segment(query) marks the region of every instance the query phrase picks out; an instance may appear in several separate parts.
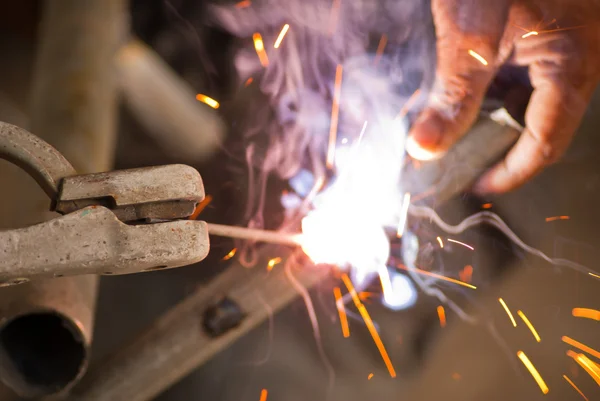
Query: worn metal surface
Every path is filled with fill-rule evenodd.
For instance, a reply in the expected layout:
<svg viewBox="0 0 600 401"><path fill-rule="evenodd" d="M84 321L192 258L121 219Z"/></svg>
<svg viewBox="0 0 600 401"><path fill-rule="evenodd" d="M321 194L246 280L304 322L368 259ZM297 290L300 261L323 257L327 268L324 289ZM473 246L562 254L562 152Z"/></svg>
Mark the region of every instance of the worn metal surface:
<svg viewBox="0 0 600 401"><path fill-rule="evenodd" d="M143 219L171 219L188 217L192 214L196 204L204 198L204 189L200 175L194 168L184 165L169 165L163 166L134 169L76 176L63 179L59 196L57 200L56 210L61 213L69 213L91 204L105 204L123 221L133 221Z"/></svg>
<svg viewBox="0 0 600 401"><path fill-rule="evenodd" d="M0 122L0 158L7 160L17 165L27 172L40 186L46 193L50 199L55 199L58 193L58 187L59 183L62 178L76 174L75 170L67 160L54 148L47 143L36 136L19 127L4 122Z"/></svg>
<svg viewBox="0 0 600 401"><path fill-rule="evenodd" d="M412 194L412 203L419 204L431 200L438 205L443 204L451 198L468 189L483 172L501 159L501 158L518 139L521 130L516 122L502 109L491 117L483 116L477 121L465 136L458 141L441 159L416 164L409 164L402 174L401 189Z"/></svg>
<svg viewBox="0 0 600 401"><path fill-rule="evenodd" d="M92 206L48 222L21 229L0 232L0 242L3 246L3 252L0 256L0 285L7 285L35 279L87 274L124 274L176 267L195 263L205 258L209 249L208 234L205 222L184 220L154 224L132 226L122 223L109 209Z"/></svg>
<svg viewBox="0 0 600 401"><path fill-rule="evenodd" d="M197 162L205 160L214 154L223 142L225 134L225 127L216 111L195 99L196 94L190 86L173 72L171 68L151 49L140 41L132 40L119 50L116 59L120 86L127 105L132 111L136 118L164 149L182 160Z"/></svg>
<svg viewBox="0 0 600 401"><path fill-rule="evenodd" d="M139 401L152 399L268 318L271 313L279 311L299 295L297 290L288 278L283 266L268 272L259 268L250 269L237 265L218 276L205 287L201 288L162 316L150 327L88 373L80 385L75 388L70 399L75 400ZM238 326L225 331L222 335L214 337L204 329L205 313L223 298L227 297L242 308L245 315ZM323 280L329 273L327 269L309 267L293 272L299 284L308 288Z"/></svg>
<svg viewBox="0 0 600 401"><path fill-rule="evenodd" d="M39 32L38 52L32 79L31 107L29 111L30 130L53 146L67 158L78 172L85 173L109 170L112 164L115 136L116 90L113 58L122 41L126 26L126 0L47 0L44 5ZM82 376L87 366L89 347L92 335L97 285L97 276L81 276L36 281L23 285L0 289L0 337L19 317L44 315L59 316L64 326L72 329L72 336L63 343L45 344L44 352L51 344L57 352L43 366L48 375L41 380L30 376L28 367L43 367L34 360L30 366L24 366L6 352L5 343L0 343L0 378L21 395L27 397L39 397L66 390ZM48 213L48 197L20 171L2 166L0 170L0 181L4 185L8 182L18 183L2 193L4 207L0 212L0 223L3 228L15 229L46 220L55 215ZM79 356L72 361L78 365L71 377L52 382L55 373L64 367L64 360ZM39 343L22 343L23 350L35 357L39 354ZM43 336L49 332L43 319L36 321L35 331ZM83 347L85 353L73 355L79 344Z"/></svg>

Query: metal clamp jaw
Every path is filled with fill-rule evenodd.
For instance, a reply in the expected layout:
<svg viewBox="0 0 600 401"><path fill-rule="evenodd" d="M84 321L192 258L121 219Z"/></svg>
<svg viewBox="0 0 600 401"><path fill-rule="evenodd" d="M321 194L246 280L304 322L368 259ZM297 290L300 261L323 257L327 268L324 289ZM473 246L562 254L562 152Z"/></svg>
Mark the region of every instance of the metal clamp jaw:
<svg viewBox="0 0 600 401"><path fill-rule="evenodd" d="M195 263L205 258L209 249L208 229L205 222L182 219L188 218L205 195L201 177L194 168L183 165L170 165L92 174L78 175L68 161L53 147L25 130L12 125L0 122L0 157L19 166L31 175L52 200L50 209L64 215L53 220L28 227L0 232L0 285L18 284L32 279L84 274L124 274L176 267Z"/></svg>

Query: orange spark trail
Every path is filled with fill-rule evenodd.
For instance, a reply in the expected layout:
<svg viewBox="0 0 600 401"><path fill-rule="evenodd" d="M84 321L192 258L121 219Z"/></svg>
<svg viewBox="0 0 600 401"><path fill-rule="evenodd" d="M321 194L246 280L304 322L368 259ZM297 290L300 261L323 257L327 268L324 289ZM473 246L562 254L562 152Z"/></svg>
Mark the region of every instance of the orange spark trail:
<svg viewBox="0 0 600 401"><path fill-rule="evenodd" d="M244 0L239 2L234 6L237 8L246 8L251 6L251 1L249 0Z"/></svg>
<svg viewBox="0 0 600 401"><path fill-rule="evenodd" d="M193 213L189 218L191 220L195 220L207 206L211 203L212 199L213 199L211 195L206 195L204 199L199 203Z"/></svg>
<svg viewBox="0 0 600 401"><path fill-rule="evenodd" d="M387 44L388 39L386 34L383 34L380 39L374 60L374 65L378 65L379 62L382 56L384 51Z"/></svg>
<svg viewBox="0 0 600 401"><path fill-rule="evenodd" d="M472 281L473 267L470 265L466 265L459 273L459 279L463 281L468 283Z"/></svg>
<svg viewBox="0 0 600 401"><path fill-rule="evenodd" d="M567 351L567 355L575 360L596 382L600 387L600 367L592 361L584 354L579 354L571 350Z"/></svg>
<svg viewBox="0 0 600 401"><path fill-rule="evenodd" d="M259 401L267 401L268 392L267 389L262 389L261 392Z"/></svg>
<svg viewBox="0 0 600 401"><path fill-rule="evenodd" d="M482 207L484 209L488 209L492 208L493 204L491 203L485 203L487 204L483 204Z"/></svg>
<svg viewBox="0 0 600 401"><path fill-rule="evenodd" d="M505 310L511 321L514 327L518 326L512 314L507 306L505 302L502 298L499 298L498 300Z"/></svg>
<svg viewBox="0 0 600 401"><path fill-rule="evenodd" d="M572 311L572 315L575 317L579 317L591 319L593 320L600 321L600 311L591 309L583 308L574 308Z"/></svg>
<svg viewBox="0 0 600 401"><path fill-rule="evenodd" d="M409 98L402 108L398 115L395 119L400 119L405 117L408 112L412 107L418 98L420 94L420 89L417 89Z"/></svg>
<svg viewBox="0 0 600 401"><path fill-rule="evenodd" d="M595 357L596 358L600 359L600 352L597 351L571 338L567 336L563 336L562 341L591 355Z"/></svg>
<svg viewBox="0 0 600 401"><path fill-rule="evenodd" d="M518 351L517 355L523 363L527 368L533 377L544 394L547 394L549 391L549 389L541 376L533 364L529 359L524 353L523 351Z"/></svg>
<svg viewBox="0 0 600 401"><path fill-rule="evenodd" d="M264 43L261 34L257 32L253 34L253 40L255 49L260 61L261 65L266 68L269 64L269 62L267 54L265 50Z"/></svg>
<svg viewBox="0 0 600 401"><path fill-rule="evenodd" d="M253 81L253 77L251 77L247 79L244 85L246 87L250 85Z"/></svg>
<svg viewBox="0 0 600 401"><path fill-rule="evenodd" d="M518 310L517 313L525 323L530 330L534 337L538 343L542 341L539 335L533 325L526 316L521 310Z"/></svg>
<svg viewBox="0 0 600 401"><path fill-rule="evenodd" d="M568 220L571 218L568 216L555 216L553 217L548 217L544 220L547 222L550 222L560 220Z"/></svg>
<svg viewBox="0 0 600 401"><path fill-rule="evenodd" d="M375 375L372 373L371 372L368 376L368 380L372 380L370 379Z"/></svg>
<svg viewBox="0 0 600 401"><path fill-rule="evenodd" d="M588 272L589 275L596 278L600 279L600 275L595 274L590 272Z"/></svg>
<svg viewBox="0 0 600 401"><path fill-rule="evenodd" d="M539 33L536 31L529 31L531 32L526 32L528 33L523 34L521 38L525 39L526 38L532 36L537 36Z"/></svg>
<svg viewBox="0 0 600 401"><path fill-rule="evenodd" d="M337 24L339 19L339 15L341 3L341 0L333 0L332 5L331 12L330 10L329 29L329 35L333 35L337 28Z"/></svg>
<svg viewBox="0 0 600 401"><path fill-rule="evenodd" d="M565 375L563 375L563 378L579 393L584 400L589 401L588 399L578 387Z"/></svg>
<svg viewBox="0 0 600 401"><path fill-rule="evenodd" d="M235 257L236 251L237 253L237 248L233 248L229 253L222 258L223 262L224 261L231 259L234 255Z"/></svg>
<svg viewBox="0 0 600 401"><path fill-rule="evenodd" d="M443 329L446 325L446 319L444 307L441 305L437 307L437 311L440 323L440 325Z"/></svg>
<svg viewBox="0 0 600 401"><path fill-rule="evenodd" d="M469 50L468 53L482 64L485 66L488 66L488 63L486 59L474 51L473 50Z"/></svg>
<svg viewBox="0 0 600 401"><path fill-rule="evenodd" d="M347 274L343 274L342 278L351 296L373 339L377 347L392 378L396 377L396 372L378 333L373 323L367 310L360 300L352 283Z"/></svg>
<svg viewBox="0 0 600 401"><path fill-rule="evenodd" d="M283 27L280 33L275 42L274 47L276 49L278 49L280 46L283 39L287 33L290 27L289 24L286 23Z"/></svg>
<svg viewBox="0 0 600 401"><path fill-rule="evenodd" d="M333 291L336 302L336 306L338 310L342 331L344 339L350 337L350 332L347 318L344 304L342 298L341 291L339 287L334 287Z"/></svg>
<svg viewBox="0 0 600 401"><path fill-rule="evenodd" d="M326 164L329 169L332 169L334 165L335 153L339 114L339 102L341 94L341 88L343 72L343 68L342 65L338 65L336 69L335 82L332 109L330 130Z"/></svg>
<svg viewBox="0 0 600 401"><path fill-rule="evenodd" d="M426 275L432 277L449 282L469 288L474 290L478 288L473 285L454 279L444 276L423 270L416 268L409 268L401 264L397 264L396 267L403 270L407 271L411 271L419 274Z"/></svg>
<svg viewBox="0 0 600 401"><path fill-rule="evenodd" d="M438 244L439 242L440 248L444 249L442 248L444 248L443 242L441 238L441 237L438 236L437 238Z"/></svg>
<svg viewBox="0 0 600 401"><path fill-rule="evenodd" d="M203 94L197 94L196 96L196 100L197 100L204 103L210 107L214 109L218 109L220 106L219 102L214 99Z"/></svg>
<svg viewBox="0 0 600 401"><path fill-rule="evenodd" d="M475 248L465 243L452 239L448 238L447 240L450 242L456 243L465 247L471 250L475 250L473 249Z"/></svg>
<svg viewBox="0 0 600 401"><path fill-rule="evenodd" d="M282 257L278 257L270 259L267 266L267 270L270 271L272 270L274 266L280 263L282 259L280 258Z"/></svg>

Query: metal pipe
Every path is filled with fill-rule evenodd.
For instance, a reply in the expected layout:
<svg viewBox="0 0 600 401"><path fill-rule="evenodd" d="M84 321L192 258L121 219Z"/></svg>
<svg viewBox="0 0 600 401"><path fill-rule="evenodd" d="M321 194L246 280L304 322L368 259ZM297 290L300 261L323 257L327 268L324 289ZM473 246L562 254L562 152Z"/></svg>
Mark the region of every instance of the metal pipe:
<svg viewBox="0 0 600 401"><path fill-rule="evenodd" d="M151 49L140 41L134 39L125 44L117 53L116 62L120 86L128 107L150 135L167 151L172 153L180 160L197 162L205 160L214 154L222 144L225 134L225 127L217 112L206 105L196 100L196 94L189 85L173 72L171 68Z"/></svg>
<svg viewBox="0 0 600 401"><path fill-rule="evenodd" d="M70 399L78 401L143 401L152 399L267 319L271 313L279 311L299 296L293 284L287 279L285 267L275 268L271 272L258 268L248 269L237 264L215 278L207 286L202 288L167 312L139 335L135 337L113 355L97 365L74 390ZM329 272L326 268L303 267L294 272L295 279L307 289L326 278ZM215 306L222 306L227 318L222 322L211 320ZM240 319L232 321L231 316Z"/></svg>
<svg viewBox="0 0 600 401"><path fill-rule="evenodd" d="M82 173L108 170L112 163L115 136L116 96L113 57L124 35L126 8L126 0L47 0L44 5L37 58L34 70L30 129L61 152L73 165L77 171ZM5 288L0 291L0 379L21 396L29 398L41 397L66 391L82 376L86 369L93 327L93 317L97 288L97 277L93 276L74 277L35 281L20 286ZM1 210L0 222L4 228L19 228L56 216L48 212L48 198L36 184L15 168L6 168L0 168L2 185L12 182L14 187L3 193L3 199L12 207Z"/></svg>
<svg viewBox="0 0 600 401"><path fill-rule="evenodd" d="M248 240L256 242L260 242L283 245L295 247L301 245L301 234L290 234L273 231L247 228L210 223L207 223L209 235Z"/></svg>

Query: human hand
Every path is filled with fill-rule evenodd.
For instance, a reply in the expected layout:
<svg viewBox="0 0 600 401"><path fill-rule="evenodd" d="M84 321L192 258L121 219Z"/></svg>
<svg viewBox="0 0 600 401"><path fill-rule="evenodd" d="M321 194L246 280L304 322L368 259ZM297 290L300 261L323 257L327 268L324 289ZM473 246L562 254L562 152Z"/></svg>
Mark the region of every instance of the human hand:
<svg viewBox="0 0 600 401"><path fill-rule="evenodd" d="M432 0L432 9L437 39L437 66L435 83L426 106L411 130L406 150L414 159L425 160L439 157L468 130L476 118L487 89L500 66L507 63L529 67L529 77L534 90L525 114L525 130L505 159L490 169L475 185L474 190L480 193L506 192L521 185L563 155L580 123L590 98L600 79L600 0Z"/></svg>

